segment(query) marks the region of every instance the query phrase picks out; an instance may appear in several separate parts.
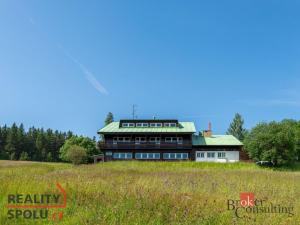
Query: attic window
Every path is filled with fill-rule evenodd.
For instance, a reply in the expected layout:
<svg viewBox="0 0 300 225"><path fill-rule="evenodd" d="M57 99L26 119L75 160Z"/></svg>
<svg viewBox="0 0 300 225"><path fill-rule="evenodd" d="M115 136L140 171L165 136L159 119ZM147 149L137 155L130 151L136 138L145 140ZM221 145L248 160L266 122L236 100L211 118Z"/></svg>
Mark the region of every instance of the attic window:
<svg viewBox="0 0 300 225"><path fill-rule="evenodd" d="M176 123L164 123L164 126L167 127L176 127Z"/></svg>
<svg viewBox="0 0 300 225"><path fill-rule="evenodd" d="M150 127L162 127L162 123L150 123Z"/></svg>
<svg viewBox="0 0 300 225"><path fill-rule="evenodd" d="M134 127L136 125L133 123L122 123L122 127Z"/></svg>
<svg viewBox="0 0 300 225"><path fill-rule="evenodd" d="M136 123L136 127L148 127L148 123Z"/></svg>

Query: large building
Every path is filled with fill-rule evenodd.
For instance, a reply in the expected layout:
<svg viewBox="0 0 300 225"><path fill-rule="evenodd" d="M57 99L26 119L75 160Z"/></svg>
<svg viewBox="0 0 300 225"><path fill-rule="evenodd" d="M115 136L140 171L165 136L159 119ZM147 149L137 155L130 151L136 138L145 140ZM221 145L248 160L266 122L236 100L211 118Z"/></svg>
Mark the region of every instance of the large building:
<svg viewBox="0 0 300 225"><path fill-rule="evenodd" d="M179 122L178 120L170 119L160 120L156 119L150 120L121 120L118 122L113 122L98 131L101 136L101 140L99 143L101 150L104 154L105 161L116 160L188 160L201 161L224 162L236 162L242 159L247 159L246 155L242 150L243 144L232 135L213 135L210 123L208 129L202 132L196 133L196 129L193 122Z"/></svg>

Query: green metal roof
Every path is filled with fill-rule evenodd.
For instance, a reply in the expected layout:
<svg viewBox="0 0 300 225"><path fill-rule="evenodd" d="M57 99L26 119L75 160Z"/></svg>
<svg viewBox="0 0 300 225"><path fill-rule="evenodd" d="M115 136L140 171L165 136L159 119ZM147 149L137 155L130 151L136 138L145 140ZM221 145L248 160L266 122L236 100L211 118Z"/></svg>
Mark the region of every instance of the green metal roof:
<svg viewBox="0 0 300 225"><path fill-rule="evenodd" d="M227 146L225 145L234 146L241 146L244 144L241 142L236 138L232 135L213 135L210 137L205 137L197 135L193 135L193 137L192 144L196 146Z"/></svg>
<svg viewBox="0 0 300 225"><path fill-rule="evenodd" d="M102 134L111 133L195 133L196 131L195 126L193 122L179 122L179 126L177 127L137 127L129 128L119 127L119 122L113 122L98 131L98 133Z"/></svg>

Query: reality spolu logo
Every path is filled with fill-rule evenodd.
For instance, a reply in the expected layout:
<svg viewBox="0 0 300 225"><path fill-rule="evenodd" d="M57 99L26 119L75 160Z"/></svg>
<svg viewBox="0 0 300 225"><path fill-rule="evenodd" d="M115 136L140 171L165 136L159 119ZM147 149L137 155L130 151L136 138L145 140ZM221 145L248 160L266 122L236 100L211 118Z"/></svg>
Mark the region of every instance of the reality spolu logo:
<svg viewBox="0 0 300 225"><path fill-rule="evenodd" d="M47 193L39 194L8 194L7 199L7 206L8 210L7 213L8 219L35 219L62 220L63 216L63 211L60 210L66 208L67 202L67 194L66 192L59 183L56 183L56 187L60 194ZM54 209L50 212L50 209Z"/></svg>

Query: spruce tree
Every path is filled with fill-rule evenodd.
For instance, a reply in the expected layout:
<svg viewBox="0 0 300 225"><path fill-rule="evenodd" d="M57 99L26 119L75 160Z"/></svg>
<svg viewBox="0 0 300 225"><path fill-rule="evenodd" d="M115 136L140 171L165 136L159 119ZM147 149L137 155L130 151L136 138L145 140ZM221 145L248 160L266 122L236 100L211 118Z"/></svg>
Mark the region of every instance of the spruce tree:
<svg viewBox="0 0 300 225"><path fill-rule="evenodd" d="M109 112L106 117L105 121L105 125L107 125L113 122L114 120L113 114L110 112Z"/></svg>
<svg viewBox="0 0 300 225"><path fill-rule="evenodd" d="M230 134L234 136L241 141L244 139L246 133L246 129L243 128L244 122L243 118L242 117L239 113L236 113L234 118L229 127L227 131L227 134Z"/></svg>
<svg viewBox="0 0 300 225"><path fill-rule="evenodd" d="M6 140L5 151L9 156L10 159L13 160L17 159L16 157L16 153L18 146L18 128L16 124L14 123L10 129L9 128L7 138Z"/></svg>

